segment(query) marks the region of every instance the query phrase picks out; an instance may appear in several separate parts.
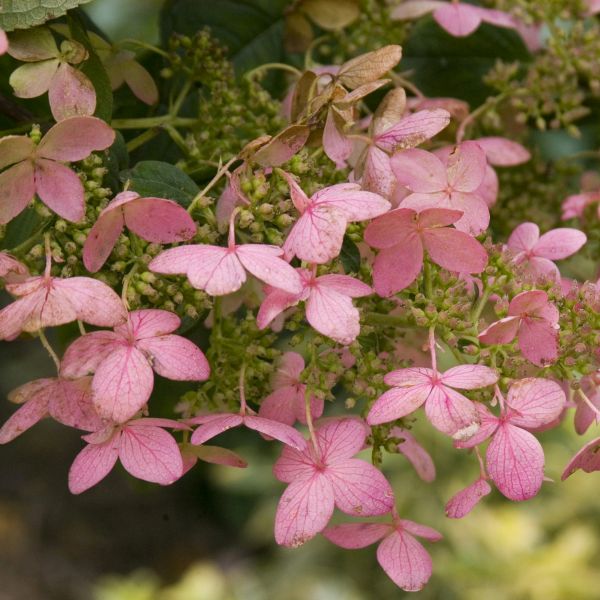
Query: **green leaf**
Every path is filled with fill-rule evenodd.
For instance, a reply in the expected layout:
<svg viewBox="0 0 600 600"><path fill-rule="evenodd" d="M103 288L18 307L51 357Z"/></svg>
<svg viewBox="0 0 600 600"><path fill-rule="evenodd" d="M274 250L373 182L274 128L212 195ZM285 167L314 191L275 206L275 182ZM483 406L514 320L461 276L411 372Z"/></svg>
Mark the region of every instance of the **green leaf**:
<svg viewBox="0 0 600 600"><path fill-rule="evenodd" d="M143 161L136 164L134 168L121 173L121 181L130 181L130 188L142 196L149 197L159 197L173 200L185 207L189 206L192 200L199 192L199 188L191 178L175 166L169 163L157 161Z"/></svg>
<svg viewBox="0 0 600 600"><path fill-rule="evenodd" d="M1 241L1 245L2 249L13 249L31 239L31 245L27 244L28 247L24 248L25 252L36 243L35 234L39 232L41 241L41 233L47 223L37 212L33 207L29 207L8 223L4 237Z"/></svg>
<svg viewBox="0 0 600 600"><path fill-rule="evenodd" d="M400 70L411 70L411 80L426 96L448 96L468 101L472 107L483 103L488 96L493 95L494 91L483 83L482 78L493 66L498 58L508 62L528 61L531 57L520 36L515 31L483 24L471 35L463 38L453 37L437 25L433 18L427 17L419 21L414 27L408 40L403 47L403 58L400 64Z"/></svg>
<svg viewBox="0 0 600 600"><path fill-rule="evenodd" d="M288 3L287 0L221 0L217 2L210 0L170 0L163 10L161 24L162 37L165 41L174 32L192 36L199 30L206 26L210 27L212 34L228 47L236 72L240 74L262 64L282 61L284 56L283 43L284 22L283 10Z"/></svg>
<svg viewBox="0 0 600 600"><path fill-rule="evenodd" d="M121 190L120 177L121 172L129 167L129 157L124 139L120 132L116 131L115 140L112 145L107 151L105 161L105 165L108 171L105 182L112 190L116 194Z"/></svg>
<svg viewBox="0 0 600 600"><path fill-rule="evenodd" d="M343 242L340 257L345 273L358 273L361 262L360 252L356 244L347 236L345 236Z"/></svg>
<svg viewBox="0 0 600 600"><path fill-rule="evenodd" d="M86 3L91 0L3 0L0 3L0 29L7 31L12 31L16 29L24 29L40 25L49 20L54 19L63 15L69 10Z"/></svg>

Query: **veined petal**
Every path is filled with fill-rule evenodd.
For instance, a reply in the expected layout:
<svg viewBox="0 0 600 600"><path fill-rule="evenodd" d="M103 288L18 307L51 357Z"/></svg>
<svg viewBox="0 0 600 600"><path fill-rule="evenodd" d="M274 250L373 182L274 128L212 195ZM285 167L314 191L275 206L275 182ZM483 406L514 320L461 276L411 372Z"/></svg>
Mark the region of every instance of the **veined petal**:
<svg viewBox="0 0 600 600"><path fill-rule="evenodd" d="M412 413L424 403L432 392L432 385L415 385L417 386L402 388L394 388L386 392L379 397L372 406L367 416L367 422L370 426L393 421Z"/></svg>
<svg viewBox="0 0 600 600"><path fill-rule="evenodd" d="M44 159L37 159L35 165L35 190L43 203L60 216L67 220L74 222L82 221L84 215L84 189L80 179L71 169L57 162Z"/></svg>

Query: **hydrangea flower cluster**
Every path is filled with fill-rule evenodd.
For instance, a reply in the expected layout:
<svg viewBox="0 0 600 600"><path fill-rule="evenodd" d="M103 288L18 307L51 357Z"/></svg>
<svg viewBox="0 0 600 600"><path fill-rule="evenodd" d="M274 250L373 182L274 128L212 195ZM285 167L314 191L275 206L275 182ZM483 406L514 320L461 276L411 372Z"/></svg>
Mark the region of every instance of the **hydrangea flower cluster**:
<svg viewBox="0 0 600 600"><path fill-rule="evenodd" d="M9 79L17 98L47 96L54 125L40 119L30 132L0 137L0 223L6 226L0 273L7 299L0 313L0 340L39 338L56 365L56 376L23 383L8 398L19 406L0 429L0 444L8 443L46 417L83 432L84 445L70 467L67 486L77 495L99 484L119 461L131 476L162 485L174 484L200 460L243 469L247 462L231 450L206 443L241 425L261 442L282 448L272 473L284 485L274 519L275 542L296 548L320 534L341 548L360 549L377 543L376 557L384 572L404 591L420 591L432 573L432 559L417 537L436 543L443 535L398 513L396 491L387 479L384 452L405 454L426 485L435 480L435 463L412 429L415 420L425 421L459 452L469 452L478 463L479 478L439 507L451 518L463 518L495 488L510 501L526 501L540 492L544 481L544 452L537 433L567 422L574 407L577 433L600 421L600 288L595 276L566 278L558 262L590 249L584 221L598 210L599 186L565 198L563 217L571 226L544 231L534 222L521 222L506 240L496 237L491 211L499 197L499 171L531 161L523 134L507 129L505 138L485 126L484 110L471 110L458 99L426 96L398 71L403 49L395 43L350 58L336 66L311 64L302 73L288 64L290 90L275 120L284 123L279 131L259 131L241 148L201 159L202 121L179 113L185 102L203 102L197 89L222 91L230 71L215 59L214 71L202 72L208 34L172 40L170 55L159 49L169 87L167 114L140 118L97 116L99 84L81 70L94 57L115 90L124 84L148 106L159 102L159 87L130 51L91 33L78 42L63 23L0 35L0 51L22 62ZM429 13L451 36L469 37L482 23L527 33L516 15L463 2L407 0L390 11L394 20L413 20ZM142 161L108 181L119 155L150 145L162 129L180 152L167 162ZM189 383L189 392L171 402L172 415L156 412L155 376ZM600 471L599 438L583 447L565 468L564 479L577 470ZM46 334L49 329L76 322L79 333L60 354ZM38 226L13 245L8 234L24 213L38 218ZM361 522L334 523L336 509ZM261 88L259 104L269 113L268 93Z"/></svg>

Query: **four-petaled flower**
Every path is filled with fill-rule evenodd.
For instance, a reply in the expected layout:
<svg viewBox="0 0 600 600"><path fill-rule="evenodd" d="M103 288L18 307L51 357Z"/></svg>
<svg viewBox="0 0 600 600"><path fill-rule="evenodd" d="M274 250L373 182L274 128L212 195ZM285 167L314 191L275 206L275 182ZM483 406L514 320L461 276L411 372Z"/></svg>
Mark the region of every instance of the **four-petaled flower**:
<svg viewBox="0 0 600 600"><path fill-rule="evenodd" d="M289 484L279 501L275 523L275 539L278 544L291 547L300 546L324 529L332 516L335 506L347 514L355 516L368 516L385 514L391 510L394 502L392 489L380 471L367 462L353 457L363 449L368 429L361 420L347 418L326 421L315 431L316 447L310 442L302 452L286 446L273 469L276 477L281 481Z"/></svg>
<svg viewBox="0 0 600 600"><path fill-rule="evenodd" d="M93 117L72 117L56 124L45 135L37 146L29 136L7 136L0 139L0 169L6 169L0 173L0 224L6 224L23 211L37 193L41 201L60 216L70 221L80 221L84 216L84 187L78 176L62 163L82 160L95 150L104 150L114 142L115 132L103 121Z"/></svg>
<svg viewBox="0 0 600 600"><path fill-rule="evenodd" d="M154 309L131 311L127 323L115 327L113 331L100 331L89 333L75 340L66 351L61 366L61 374L66 377L79 377L94 372L92 387L96 409L99 415L116 423L123 423L136 414L148 401L154 385L153 370L161 376L177 381L203 381L209 377L210 369L202 350L186 338L172 334L180 325L180 317L167 311Z"/></svg>

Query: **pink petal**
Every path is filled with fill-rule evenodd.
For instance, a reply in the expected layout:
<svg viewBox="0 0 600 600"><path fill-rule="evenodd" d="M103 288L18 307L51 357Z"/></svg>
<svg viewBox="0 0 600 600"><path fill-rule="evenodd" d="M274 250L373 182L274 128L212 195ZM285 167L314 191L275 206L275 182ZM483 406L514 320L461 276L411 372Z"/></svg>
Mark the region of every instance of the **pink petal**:
<svg viewBox="0 0 600 600"><path fill-rule="evenodd" d="M547 293L541 290L533 290L519 293L510 301L508 314L512 316L521 315L526 313L533 314L537 313L541 309L548 305L548 298Z"/></svg>
<svg viewBox="0 0 600 600"><path fill-rule="evenodd" d="M390 158L385 152L373 145L367 149L365 156L362 175L360 182L363 189L372 192L376 193L385 198L390 198L396 184L395 178L391 166Z"/></svg>
<svg viewBox="0 0 600 600"><path fill-rule="evenodd" d="M472 448L482 443L494 434L501 422L501 420L496 417L490 412L488 408L481 403L475 403L476 408L480 422L479 428L474 434L467 438L455 438L454 445L457 448Z"/></svg>
<svg viewBox="0 0 600 600"><path fill-rule="evenodd" d="M282 170L280 172L284 177L289 187L291 200L297 210L302 214L303 214L309 205L310 201L304 191L300 187L296 180L288 173Z"/></svg>
<svg viewBox="0 0 600 600"><path fill-rule="evenodd" d="M379 296L388 297L404 289L413 283L421 271L423 264L423 245L420 237L414 234L395 246L381 250L378 254L373 265L373 280L375 291Z"/></svg>
<svg viewBox="0 0 600 600"><path fill-rule="evenodd" d="M360 459L349 459L328 467L325 473L332 485L336 505L339 509L347 514L355 516L369 516L380 515L388 513L394 505L394 496L391 486L380 471L372 465Z"/></svg>
<svg viewBox="0 0 600 600"><path fill-rule="evenodd" d="M87 431L96 431L102 429L104 424L96 412L92 401L91 378L86 377L73 381L58 378L54 387L54 393L49 402L49 411L52 418L65 425Z"/></svg>
<svg viewBox="0 0 600 600"><path fill-rule="evenodd" d="M524 357L537 366L542 366L554 362L558 357L558 329L554 326L546 321L537 319L523 318L521 322L518 335L518 345Z"/></svg>
<svg viewBox="0 0 600 600"><path fill-rule="evenodd" d="M395 531L381 542L377 550L377 559L382 568L395 584L405 591L418 591L422 589L430 578L432 570L432 564L430 556L422 545L410 535L401 531Z"/></svg>
<svg viewBox="0 0 600 600"><path fill-rule="evenodd" d="M473 33L479 26L482 20L478 12L474 8L469 5L452 3L441 6L434 10L433 15L438 24L450 34L456 37L466 37Z"/></svg>
<svg viewBox="0 0 600 600"><path fill-rule="evenodd" d="M299 383L299 378L305 367L304 358L298 352L288 351L283 354L280 359L275 373L272 380L273 387L276 388L291 386Z"/></svg>
<svg viewBox="0 0 600 600"><path fill-rule="evenodd" d="M119 336L110 331L95 331L75 339L67 349L61 363L61 375L65 377L75 378L83 376L94 372L100 363L112 353L122 340Z"/></svg>
<svg viewBox="0 0 600 600"><path fill-rule="evenodd" d="M405 387L410 387L419 385L424 386L430 385L434 376L434 371L428 368L416 367L412 367L410 368L404 368L389 372L384 377L384 381L386 385Z"/></svg>
<svg viewBox="0 0 600 600"><path fill-rule="evenodd" d="M418 215L418 224L421 229L425 228L427 229L444 227L456 223L462 216L462 211L453 210L445 208L432 208L421 211Z"/></svg>
<svg viewBox="0 0 600 600"><path fill-rule="evenodd" d="M48 91L60 63L57 59L50 59L34 63L22 65L13 71L10 76L9 81L16 97L23 98L34 98L46 93Z"/></svg>
<svg viewBox="0 0 600 600"><path fill-rule="evenodd" d="M259 329L263 329L269 325L278 315L288 308L297 304L301 299L301 295L297 294L291 294L282 290L272 289L266 296L261 305L257 314L256 322Z"/></svg>
<svg viewBox="0 0 600 600"><path fill-rule="evenodd" d="M30 158L34 151L35 145L32 139L24 135L11 135L0 138L0 170L16 163Z"/></svg>
<svg viewBox="0 0 600 600"><path fill-rule="evenodd" d="M459 393L445 386L435 386L425 402L425 410L427 418L435 428L442 432L459 439L464 435L475 433L479 427L479 417L474 403Z"/></svg>
<svg viewBox="0 0 600 600"><path fill-rule="evenodd" d="M431 457L427 451L419 444L414 436L409 431L396 426L391 432L394 437L401 438L401 442L397 445L397 450L407 458L414 468L417 474L422 480L430 483L435 480L436 474L435 466Z"/></svg>
<svg viewBox="0 0 600 600"><path fill-rule="evenodd" d="M278 544L290 547L297 547L303 544L325 528L333 513L334 507L334 499L332 486L326 476L320 473L315 473L311 478L293 481L285 490L279 502L275 520L275 539Z"/></svg>
<svg viewBox="0 0 600 600"><path fill-rule="evenodd" d="M531 433L507 423L500 425L488 447L486 457L488 473L502 494L511 500L518 501L526 500L536 495L540 488L543 480L544 458L542 447L536 438Z"/></svg>
<svg viewBox="0 0 600 600"><path fill-rule="evenodd" d="M409 20L416 19L429 13L441 6L445 6L445 2L438 0L408 0L394 7L390 15L393 20Z"/></svg>
<svg viewBox="0 0 600 600"><path fill-rule="evenodd" d="M474 236L478 235L487 229L490 219L489 208L485 201L476 193L464 192L452 192L450 199L450 206L455 209L463 211L463 215L459 221L455 224L456 228L467 233Z"/></svg>
<svg viewBox="0 0 600 600"><path fill-rule="evenodd" d="M436 228L423 231L423 240L425 247L433 262L450 271L466 273L481 273L487 265L488 257L484 247L470 235L452 228Z"/></svg>
<svg viewBox="0 0 600 600"><path fill-rule="evenodd" d="M379 249L390 248L398 244L407 243L405 244L413 243L417 234L416 217L415 211L403 208L398 208L387 213L373 220L366 228L364 234L364 239L371 247Z"/></svg>
<svg viewBox="0 0 600 600"><path fill-rule="evenodd" d="M192 341L177 335L165 335L156 337L139 340L135 346L149 357L154 371L165 378L178 381L204 381L210 377L210 367L204 354Z"/></svg>
<svg viewBox="0 0 600 600"><path fill-rule="evenodd" d="M531 251L537 243L539 239L539 227L533 223L526 222L519 225L514 229L509 238L507 244L508 248L516 252L523 252L527 253Z"/></svg>
<svg viewBox="0 0 600 600"><path fill-rule="evenodd" d="M244 267L251 273L260 280L275 287L294 294L300 293L303 288L300 278L296 270L292 267L280 257L284 253L279 247L260 244L246 244L236 247L236 255Z"/></svg>
<svg viewBox="0 0 600 600"><path fill-rule="evenodd" d="M434 542L440 541L444 537L438 531L432 528L410 520L402 519L398 521L399 527L403 530L414 536L421 537L429 541Z"/></svg>
<svg viewBox="0 0 600 600"><path fill-rule="evenodd" d="M441 191L446 189L447 185L447 181L446 168L440 159L433 154L420 149L410 149L394 155L391 159L391 163L392 169L399 183L409 188L411 191L421 193L432 193Z"/></svg>
<svg viewBox="0 0 600 600"><path fill-rule="evenodd" d="M338 546L347 549L357 549L364 548L378 541L390 533L391 529L390 525L382 523L345 523L343 524L326 528L322 533L327 539Z"/></svg>
<svg viewBox="0 0 600 600"><path fill-rule="evenodd" d="M34 170L31 161L23 161L7 169L0 174L0 224L6 224L23 211L33 199L35 192Z"/></svg>
<svg viewBox="0 0 600 600"><path fill-rule="evenodd" d="M292 426L296 421L296 406L298 399L298 394L296 387L286 386L276 390L266 397L261 403L259 411L259 416Z"/></svg>
<svg viewBox="0 0 600 600"><path fill-rule="evenodd" d="M184 462L188 459L192 459L193 463L190 467L199 459L209 463L240 468L246 468L249 464L236 453L228 449L215 446L204 445L200 446L192 446L188 444L182 448L182 458ZM184 466L184 472L186 470Z"/></svg>
<svg viewBox="0 0 600 600"><path fill-rule="evenodd" d="M127 204L123 209L126 224L129 229L145 240L156 243L163 244L185 241L190 239L196 234L196 224L186 210L174 201L158 198L139 198ZM110 206L104 211L110 210Z"/></svg>
<svg viewBox="0 0 600 600"><path fill-rule="evenodd" d="M306 446L306 441L302 435L296 430L290 426L280 422L257 416L244 416L244 425L249 428L259 432L267 436L278 440L298 450L303 450Z"/></svg>
<svg viewBox="0 0 600 600"><path fill-rule="evenodd" d="M181 324L180 318L175 314L169 311L156 309L144 309L140 310L131 311L128 316L128 323L119 326L115 328L115 332L119 333L122 337L129 338L131 335L136 340L151 338L168 334L174 332Z"/></svg>
<svg viewBox="0 0 600 600"><path fill-rule="evenodd" d="M557 266L550 260L543 258L534 257L527 260L523 265L526 273L530 274L535 279L546 279L550 281L560 281L560 272Z"/></svg>
<svg viewBox="0 0 600 600"><path fill-rule="evenodd" d="M344 166L346 160L352 152L353 146L352 141L346 137L340 127L341 123L336 122L336 116L334 113L335 108L330 108L327 113L322 142L325 153L336 165L339 168ZM339 120L343 122L340 116Z"/></svg>
<svg viewBox="0 0 600 600"><path fill-rule="evenodd" d="M3 425L0 429L0 444L5 444L13 440L48 415L48 398L45 393L36 398L32 398L19 407Z"/></svg>
<svg viewBox="0 0 600 600"><path fill-rule="evenodd" d="M534 251L535 255L544 258L551 260L558 260L566 258L579 251L587 241L587 237L582 231L571 228L559 228L550 231L542 235L535 246Z"/></svg>
<svg viewBox="0 0 600 600"><path fill-rule="evenodd" d="M48 92L48 97L53 118L58 122L73 116L89 116L94 113L96 106L96 93L93 85L85 74L62 61L51 81Z"/></svg>
<svg viewBox="0 0 600 600"><path fill-rule="evenodd" d="M502 319L492 324L479 334L479 339L482 343L490 345L495 344L506 344L511 342L515 337L519 329L520 321L519 317L511 316Z"/></svg>
<svg viewBox="0 0 600 600"><path fill-rule="evenodd" d="M123 345L114 349L112 353L103 360L97 368L93 380L92 386L94 394L94 402L99 415L116 423L123 423L132 417L147 403L153 389L154 379L151 367L146 357L137 349L128 345Z"/></svg>
<svg viewBox="0 0 600 600"><path fill-rule="evenodd" d="M58 56L59 52L54 38L49 28L38 27L25 30L19 30L12 32L11 37L9 55L20 61L27 62L35 62L40 61Z"/></svg>
<svg viewBox="0 0 600 600"><path fill-rule="evenodd" d="M319 288L323 288L324 287L340 294L354 298L359 297L363 297L371 295L373 291L370 286L355 278L346 275L329 274L318 277L316 281Z"/></svg>
<svg viewBox="0 0 600 600"><path fill-rule="evenodd" d="M342 212L348 221L361 221L373 218L383 214L390 209L390 203L384 198L375 193L361 190L359 185L351 183L343 183L327 187L314 194L311 199L315 218L321 217L321 213L325 211L324 215L326 216L332 205Z"/></svg>
<svg viewBox="0 0 600 600"><path fill-rule="evenodd" d="M124 221L121 211L114 211L108 212L106 208L99 216L87 236L83 250L83 259L84 265L88 271L93 273L98 271L106 261L110 255L123 229Z"/></svg>
<svg viewBox="0 0 600 600"><path fill-rule="evenodd" d="M183 464L178 445L172 435L160 428L151 426L136 425L123 427L119 456L124 468L136 478L165 485L171 484L183 475Z"/></svg>
<svg viewBox="0 0 600 600"><path fill-rule="evenodd" d="M491 166L487 165L486 168L484 178L481 185L477 188L476 193L486 204L489 208L495 205L498 197L499 189L499 181L495 170Z"/></svg>
<svg viewBox="0 0 600 600"><path fill-rule="evenodd" d="M446 505L445 510L446 516L450 518L457 519L465 517L479 502L483 497L488 495L491 491L491 487L485 479L480 478L466 488L460 491L451 498Z"/></svg>
<svg viewBox="0 0 600 600"><path fill-rule="evenodd" d="M132 60L121 63L121 72L126 83L136 97L146 104L153 105L158 102L159 96L157 86L149 72L137 62Z"/></svg>
<svg viewBox="0 0 600 600"><path fill-rule="evenodd" d="M78 176L69 168L56 162L44 159L37 159L35 166L35 184L36 192L44 204L64 219L75 222L82 220L85 214L84 207L84 188Z"/></svg>
<svg viewBox="0 0 600 600"><path fill-rule="evenodd" d="M78 161L84 159L92 152L106 149L114 142L115 132L103 120L93 117L71 117L60 122L53 126L42 139L36 150L36 155L43 158L60 161Z"/></svg>
<svg viewBox="0 0 600 600"><path fill-rule="evenodd" d="M433 209L442 207L449 209L453 208L450 201L450 197L446 191L439 191L441 192L423 193L415 193L409 194L400 199L399 200L399 207L404 208L411 209L419 213L427 209ZM464 212L461 208L460 212Z"/></svg>
<svg viewBox="0 0 600 600"><path fill-rule="evenodd" d="M114 466L118 458L119 452L120 435L115 435L105 442L101 444L88 444L77 456L71 466L69 472L69 489L72 494L79 494L94 486L107 476Z"/></svg>
<svg viewBox="0 0 600 600"><path fill-rule="evenodd" d="M403 118L397 123L382 133L376 136L375 141L378 147L390 153L409 148L413 148L418 145L434 136L445 128L450 123L450 115L445 109L434 109L432 110L422 110Z"/></svg>
<svg viewBox="0 0 600 600"><path fill-rule="evenodd" d="M511 385L507 396L508 418L511 424L526 428L534 428L541 427L555 420L561 413L565 407L566 403L565 393L559 384L548 379L536 378L526 378L517 381Z"/></svg>
<svg viewBox="0 0 600 600"><path fill-rule="evenodd" d="M576 471L580 469L588 473L600 470L600 438L596 438L588 443L577 452L569 462L562 473L561 480L565 480Z"/></svg>
<svg viewBox="0 0 600 600"><path fill-rule="evenodd" d="M367 422L370 426L393 421L412 413L426 401L432 391L431 385L416 385L416 386L405 388L394 388L386 392L379 397L372 406L367 416Z"/></svg>
<svg viewBox="0 0 600 600"><path fill-rule="evenodd" d="M5 340L11 340L18 336L21 331L36 331L42 327L41 318L41 312L44 300L43 289L42 293L38 292L17 300L0 310L0 339ZM70 316L75 316L70 312Z"/></svg>
<svg viewBox="0 0 600 600"><path fill-rule="evenodd" d="M441 381L444 385L456 388L468 390L476 389L486 387L495 384L498 380L498 374L492 369L482 365L461 365L447 370L442 376Z"/></svg>
<svg viewBox="0 0 600 600"><path fill-rule="evenodd" d="M476 140L477 144L483 149L490 164L497 166L513 166L521 164L528 161L531 157L530 153L525 147L518 143L505 138L492 136L490 137L483 137Z"/></svg>
<svg viewBox="0 0 600 600"><path fill-rule="evenodd" d="M290 446L284 446L280 457L275 463L273 467L273 473L278 480L287 483L302 479L305 480L311 477L315 472L314 458L310 455L308 447L301 453Z"/></svg>
<svg viewBox="0 0 600 600"><path fill-rule="evenodd" d="M239 414L224 413L222 414L214 414L210 415L211 419L203 424L195 430L191 437L190 442L195 445L199 445L228 430L239 426L243 423L243 419Z"/></svg>
<svg viewBox="0 0 600 600"><path fill-rule="evenodd" d="M486 22L498 27L517 28L517 24L514 18L510 15L502 11L478 7L476 7L482 21Z"/></svg>
<svg viewBox="0 0 600 600"><path fill-rule="evenodd" d="M5 32L1 30L0 31L0 55L2 55L6 53L8 49L8 38Z"/></svg>
<svg viewBox="0 0 600 600"><path fill-rule="evenodd" d="M364 422L357 418L342 418L327 421L318 427L316 432L317 442L321 452L321 457L324 462L330 465L337 462L344 461L352 457L364 448L364 444L369 431Z"/></svg>

